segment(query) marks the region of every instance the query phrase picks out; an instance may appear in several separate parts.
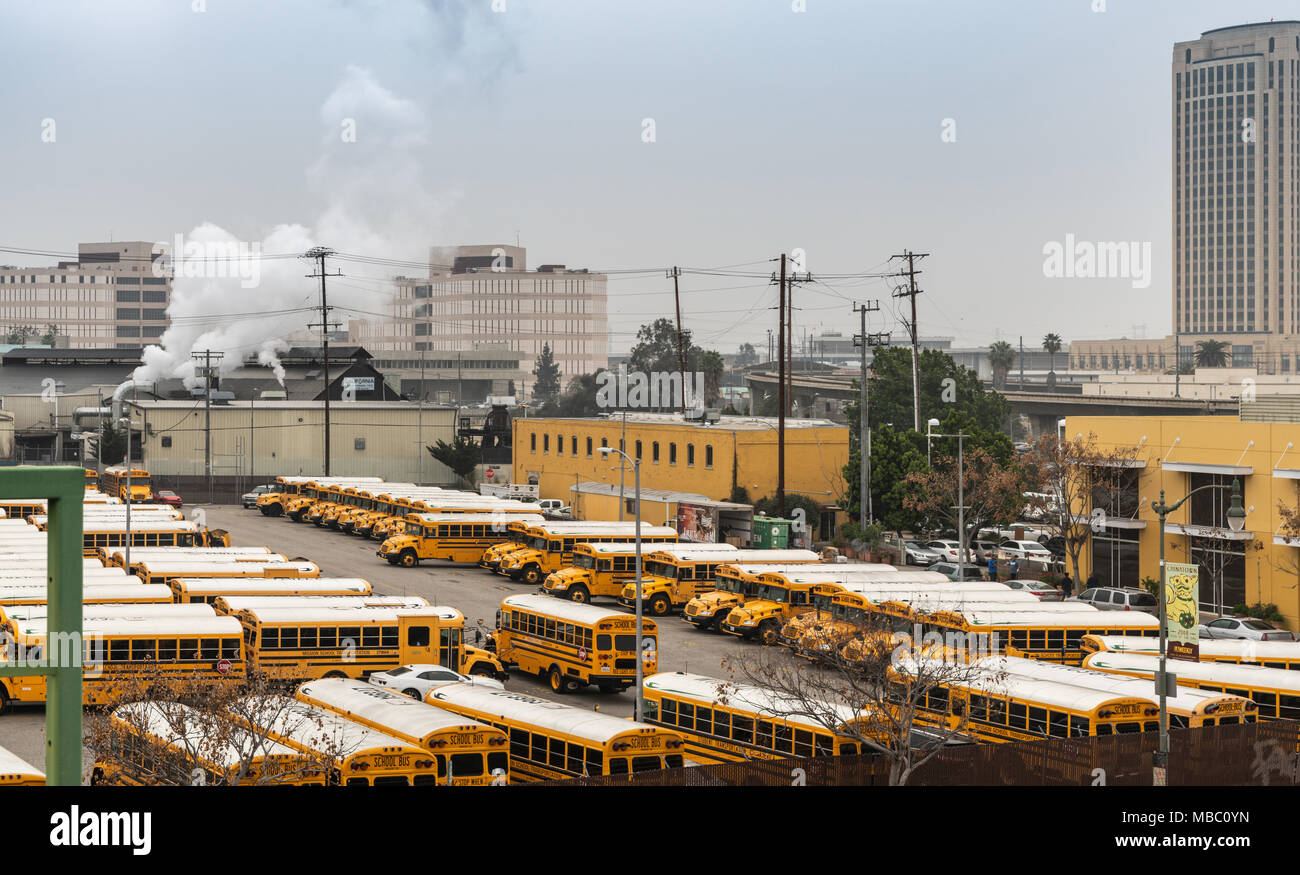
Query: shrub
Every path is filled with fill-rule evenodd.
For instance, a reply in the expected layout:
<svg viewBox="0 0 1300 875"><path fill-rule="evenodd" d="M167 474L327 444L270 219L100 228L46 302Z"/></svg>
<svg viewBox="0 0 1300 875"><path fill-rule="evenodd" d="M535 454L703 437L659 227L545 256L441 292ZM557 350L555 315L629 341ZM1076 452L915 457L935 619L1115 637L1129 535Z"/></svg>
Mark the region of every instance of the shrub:
<svg viewBox="0 0 1300 875"><path fill-rule="evenodd" d="M1159 599L1160 581L1150 576L1142 577L1141 586L1154 597Z"/></svg>

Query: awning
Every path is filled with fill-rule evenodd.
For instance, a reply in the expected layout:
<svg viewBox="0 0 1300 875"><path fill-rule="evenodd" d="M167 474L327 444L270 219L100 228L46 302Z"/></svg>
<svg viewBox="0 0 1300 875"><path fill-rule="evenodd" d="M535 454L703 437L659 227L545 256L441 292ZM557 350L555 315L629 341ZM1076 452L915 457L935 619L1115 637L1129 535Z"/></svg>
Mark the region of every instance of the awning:
<svg viewBox="0 0 1300 875"><path fill-rule="evenodd" d="M1070 458L1068 461L1074 464L1084 464L1095 467L1138 468L1145 468L1147 464L1146 459L1125 459L1117 458L1097 460L1090 460L1085 461L1075 458Z"/></svg>
<svg viewBox="0 0 1300 875"><path fill-rule="evenodd" d="M1300 547L1300 536L1295 535L1291 536L1273 535L1273 544L1280 546Z"/></svg>
<svg viewBox="0 0 1300 875"><path fill-rule="evenodd" d="M1185 462L1164 462L1162 468L1167 471L1208 474L1231 476L1248 476L1254 473L1253 466L1221 465Z"/></svg>
<svg viewBox="0 0 1300 875"><path fill-rule="evenodd" d="M1272 474L1274 478L1300 480L1300 469L1294 469L1274 468Z"/></svg>
<svg viewBox="0 0 1300 875"><path fill-rule="evenodd" d="M1141 530L1147 528L1147 520L1107 517L1103 527L1120 530ZM1087 515L1073 514L1071 518L1073 523L1080 524L1087 524L1091 522L1091 517Z"/></svg>
<svg viewBox="0 0 1300 875"><path fill-rule="evenodd" d="M1255 539L1252 531L1233 532L1230 528L1172 523L1166 523L1166 529L1169 533L1186 535L1192 537L1204 537L1236 541L1246 541Z"/></svg>

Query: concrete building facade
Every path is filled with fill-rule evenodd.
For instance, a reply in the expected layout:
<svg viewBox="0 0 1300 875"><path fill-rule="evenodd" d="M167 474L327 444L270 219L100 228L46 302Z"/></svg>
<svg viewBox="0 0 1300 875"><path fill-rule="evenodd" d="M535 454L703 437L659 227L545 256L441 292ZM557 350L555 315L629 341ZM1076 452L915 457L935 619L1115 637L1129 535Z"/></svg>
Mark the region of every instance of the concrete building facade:
<svg viewBox="0 0 1300 875"><path fill-rule="evenodd" d="M167 310L171 298L171 276L157 275L154 266L160 257L154 243L140 241L79 244L77 261L61 261L54 267L34 267L0 266L0 338L28 328L34 341L51 329L68 339L68 346L86 348L137 348L157 341L169 325Z"/></svg>

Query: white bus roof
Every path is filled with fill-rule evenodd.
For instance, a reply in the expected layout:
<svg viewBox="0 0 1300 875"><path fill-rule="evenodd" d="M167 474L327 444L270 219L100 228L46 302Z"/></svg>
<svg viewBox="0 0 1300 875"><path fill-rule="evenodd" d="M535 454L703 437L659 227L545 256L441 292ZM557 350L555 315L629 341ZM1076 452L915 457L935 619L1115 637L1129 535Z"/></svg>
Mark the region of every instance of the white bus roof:
<svg viewBox="0 0 1300 875"><path fill-rule="evenodd" d="M848 572L841 572L828 566L817 565L799 567L783 572L768 572L769 575L779 575L791 583L830 583L843 585L849 582L864 580L904 583L923 583L968 585L977 581L959 583L940 573L918 570L868 570ZM996 584L1003 589L1010 589L1000 584Z"/></svg>
<svg viewBox="0 0 1300 875"><path fill-rule="evenodd" d="M591 522L542 522L531 528L556 537L576 537L584 534L635 533L636 527L635 521L593 521ZM651 526L642 522L641 529L643 537L651 536L676 535L676 530L666 526Z"/></svg>
<svg viewBox="0 0 1300 875"><path fill-rule="evenodd" d="M255 561L206 561L202 560L190 561L170 561L151 558L131 564L142 566L152 574L171 574L175 576L183 576L187 574L200 574L206 571L218 572L225 571L236 571L243 572L245 576L265 576L265 570L296 569L302 572L311 572L319 570L315 563L307 561L267 562Z"/></svg>
<svg viewBox="0 0 1300 875"><path fill-rule="evenodd" d="M1018 593L999 584L971 582L964 583L929 581L913 581L906 575L900 575L900 580L885 578L872 579L868 578L834 582L816 581L825 585L840 587L839 591L850 593L898 593L902 598L908 595L951 594L968 594L975 597L998 599L1003 593ZM790 582L807 582L793 575L782 576Z"/></svg>
<svg viewBox="0 0 1300 875"><path fill-rule="evenodd" d="M349 595L345 596L315 595L252 595L248 596L234 595L224 595L220 597L230 612L268 608L272 609L357 608L429 607L428 601L422 597L416 596Z"/></svg>
<svg viewBox="0 0 1300 875"><path fill-rule="evenodd" d="M170 743L180 742L184 751L195 753L202 759L226 769L235 768L243 761L259 761L269 757L302 757L301 752L270 739L258 736L241 726L231 726L224 729L220 742L212 737L210 729L193 708L178 702L133 702L116 708L112 714L136 729L142 728L150 735Z"/></svg>
<svg viewBox="0 0 1300 875"><path fill-rule="evenodd" d="M806 703L801 710L798 704L781 696L777 691L759 686L740 684L702 675L684 672L665 672L648 676L643 683L644 688L662 692L679 694L710 703L716 702L725 697L725 706L748 709L761 716L775 717L829 734L825 726L810 718L791 712L808 709ZM862 715L848 706L826 703L827 710L833 710L846 724ZM719 693L719 686L725 686L725 693Z"/></svg>
<svg viewBox="0 0 1300 875"><path fill-rule="evenodd" d="M680 543L664 549L662 544L649 545L654 549L642 548L643 558L647 559L652 555L683 560L692 559L699 557L725 557L729 563L742 551L732 545L721 543ZM613 543L601 542L577 544L575 550L580 548L585 552L589 551L595 554L620 554L635 552L635 542L617 542Z"/></svg>
<svg viewBox="0 0 1300 875"><path fill-rule="evenodd" d="M348 590L360 595L368 595L373 591L368 581L358 578L242 578L231 579L189 578L172 578L172 585L183 589L187 594L228 594L233 596L271 594L278 590L292 591L309 594L313 591L324 592Z"/></svg>
<svg viewBox="0 0 1300 875"><path fill-rule="evenodd" d="M1167 660L1168 671L1179 678L1238 687L1268 687L1300 693L1300 673L1292 670L1265 667L1256 665L1216 662L1193 662L1181 660ZM1098 671L1121 671L1139 672L1152 677L1158 669L1159 657L1152 655L1103 651L1086 656L1083 666Z"/></svg>
<svg viewBox="0 0 1300 875"><path fill-rule="evenodd" d="M240 612L259 622L271 624L283 624L307 622L326 622L337 623L365 621L379 621L396 622L400 617L427 618L436 618L442 622L464 617L457 609L445 606L430 605L417 607L375 607L371 608L343 606L335 607L318 606L312 607L253 607Z"/></svg>
<svg viewBox="0 0 1300 875"><path fill-rule="evenodd" d="M121 601L133 601L165 593L169 602L171 597L171 589L163 584L144 584L134 577L124 580L95 580L83 582L83 598L93 598L106 601L105 596L122 593ZM43 581L14 583L6 579L0 581L0 601L7 595L12 596L43 594L48 593L48 585Z"/></svg>
<svg viewBox="0 0 1300 875"><path fill-rule="evenodd" d="M10 578L19 579L35 578L44 581L47 567L44 563L18 563L11 565L1 556L0 565L5 565L0 570L0 581ZM90 578L108 578L119 579L128 576L126 570L119 566L105 567L94 560L90 560L82 565L83 580Z"/></svg>
<svg viewBox="0 0 1300 875"><path fill-rule="evenodd" d="M618 717L536 698L522 693L460 683L453 683L434 688L429 695L431 703L441 702L468 708L506 720L535 725L546 730L567 734L601 745L608 744L613 738L647 729L649 725Z"/></svg>
<svg viewBox="0 0 1300 875"><path fill-rule="evenodd" d="M1274 659L1300 659L1300 642L1274 641L1258 641L1246 639L1202 639L1198 643L1202 662L1208 657L1238 657L1252 662ZM1159 655L1159 638L1147 636L1118 636L1098 635L1093 637L1097 638L1108 651Z"/></svg>
<svg viewBox="0 0 1300 875"><path fill-rule="evenodd" d="M1139 612L1104 611L1094 610L1065 613L1054 613L1038 612L1012 613L985 611L953 611L961 615L971 627L1004 626L1078 627L1099 629L1127 627L1155 629L1159 627L1158 620L1153 616Z"/></svg>
<svg viewBox="0 0 1300 875"><path fill-rule="evenodd" d="M0 775L18 775L45 778L44 773L4 747L0 747Z"/></svg>
<svg viewBox="0 0 1300 875"><path fill-rule="evenodd" d="M1145 698L1156 704L1157 697L1150 682L1145 679L1106 673L1085 668L1011 656L995 656L980 660L980 664L997 673L1018 676L1031 677L1129 696ZM1190 711L1207 701L1233 695L1180 686L1176 695L1167 697L1170 707Z"/></svg>
<svg viewBox="0 0 1300 875"><path fill-rule="evenodd" d="M132 562L143 559L164 559L173 557L181 559L199 559L215 561L259 558L271 561L290 561L285 554L273 552L268 547L146 547L133 545L131 549ZM109 548L102 548L109 559L125 556L125 548L120 545Z"/></svg>
<svg viewBox="0 0 1300 875"><path fill-rule="evenodd" d="M795 573L801 570L805 571L810 567L821 567L804 563L777 563L762 563L735 565L728 564L719 566L718 571L730 570L752 576L768 573L783 574ZM895 571L892 566L881 565L874 571ZM828 575L824 579L820 573L818 577L819 582L837 582Z"/></svg>
<svg viewBox="0 0 1300 875"><path fill-rule="evenodd" d="M1102 705L1121 699L1133 699L1148 700L1145 696L1121 694L1026 676L1002 675L991 669L975 666L954 671L949 662L948 667L934 669L930 676L938 679L950 678L960 686L997 695L1010 696L1048 706L1090 713ZM915 672L914 660L901 659L898 663L898 669ZM922 658L921 664L936 666L940 664L937 660ZM1140 723L1143 715L1134 715L1133 719Z"/></svg>
<svg viewBox="0 0 1300 875"><path fill-rule="evenodd" d="M369 683L349 678L332 678L311 681L300 686L296 698L341 714L350 719L360 718L378 725L398 737L405 737L421 747L435 734L449 730L474 731L492 729L473 720Z"/></svg>
<svg viewBox="0 0 1300 875"><path fill-rule="evenodd" d="M83 636L99 635L190 636L242 634L242 627L237 619L227 616L186 616L172 617L132 617L126 616L86 618L83 622ZM20 623L14 622L15 630L20 633L35 636L45 636L47 627L47 619L41 618Z"/></svg>
<svg viewBox="0 0 1300 875"><path fill-rule="evenodd" d="M532 611L543 615L570 622L594 625L602 621L615 618L624 619L630 615L625 612L588 604L575 603L547 595L520 594L508 596L502 600L502 607Z"/></svg>
<svg viewBox="0 0 1300 875"><path fill-rule="evenodd" d="M200 604L108 602L104 603L83 603L83 620L117 617L173 617L182 616L211 617L218 616L211 605ZM48 618L48 604L0 606L0 614L9 619L24 621Z"/></svg>
<svg viewBox="0 0 1300 875"><path fill-rule="evenodd" d="M132 519L131 528L133 534L148 532L150 533L185 532L192 533L198 531L198 526L191 521L168 519L144 520ZM88 518L83 525L83 533L88 534L105 533L125 535L126 529L125 521L92 520Z"/></svg>
<svg viewBox="0 0 1300 875"><path fill-rule="evenodd" d="M491 514L458 513L439 514L435 512L426 514L411 514L407 516L408 521L415 519L424 524L459 523L492 524ZM498 509L503 513L509 513L512 518L517 517L522 521L533 522L538 522L544 519L542 515L537 513L535 509L527 512L518 512L512 509Z"/></svg>
<svg viewBox="0 0 1300 875"><path fill-rule="evenodd" d="M417 750L407 742L350 720L332 711L310 705L288 697L275 696L263 701L242 700L250 706L242 711L251 714L261 711L255 722L290 745L341 758L374 751L388 754L395 753L391 748Z"/></svg>

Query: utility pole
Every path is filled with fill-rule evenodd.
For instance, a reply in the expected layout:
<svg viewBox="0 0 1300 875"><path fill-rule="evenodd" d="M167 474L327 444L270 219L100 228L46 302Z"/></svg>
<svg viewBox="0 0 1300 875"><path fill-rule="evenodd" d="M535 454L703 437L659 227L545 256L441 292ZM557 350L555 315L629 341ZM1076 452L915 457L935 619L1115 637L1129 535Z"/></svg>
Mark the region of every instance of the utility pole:
<svg viewBox="0 0 1300 875"><path fill-rule="evenodd" d="M212 462L211 427L210 415L211 407L211 396L213 388L213 373L212 362L214 358L219 361L224 357L222 353L208 349L201 352L192 352L192 356L195 360L202 359L204 363L202 369L204 379L205 405L205 472L208 488L208 504L214 503L214 488Z"/></svg>
<svg viewBox="0 0 1300 875"><path fill-rule="evenodd" d="M909 277L907 287L896 288L893 293L894 297L911 297L911 320L909 325L912 347L914 414L914 430L920 433L919 400L919 336L917 322L916 296L920 293L916 286L916 278L915 259L928 257L929 253L914 253L909 250L890 258L907 258L908 268L896 275Z"/></svg>
<svg viewBox="0 0 1300 875"><path fill-rule="evenodd" d="M322 332L322 363L324 387L324 458L323 472L325 476L330 476L330 402L329 335L331 324L328 317L330 309L327 304L326 276L341 276L341 270L329 275L325 267L325 259L335 253L331 248L318 246L309 250L303 257L316 260L318 264L317 271L306 276L314 278L319 277L321 282L320 287L321 301L320 308L322 321L318 324ZM317 327L316 323L307 327ZM337 328L338 322L332 324Z"/></svg>
<svg viewBox="0 0 1300 875"><path fill-rule="evenodd" d="M783 252L780 257L780 275L778 321L778 349L779 359L778 382L778 479L777 488L778 518L784 518L785 508L784 476L785 470L785 436L786 388L785 379L786 357L785 317L786 309L786 256Z"/></svg>
<svg viewBox="0 0 1300 875"><path fill-rule="evenodd" d="M1175 321L1174 332L1174 359L1175 381L1175 398L1180 398L1180 392L1181 355L1179 334L1178 330L1177 321Z"/></svg>
<svg viewBox="0 0 1300 875"><path fill-rule="evenodd" d="M674 292L676 312L677 346L681 384L681 410L684 419L686 414L686 408L685 397L686 393L685 368L686 364L683 336L682 321L680 304L679 285L680 268L675 266L666 274L674 280Z"/></svg>
<svg viewBox="0 0 1300 875"><path fill-rule="evenodd" d="M870 462L867 353L868 339L866 328L866 313L879 311L879 302L868 302L854 309L859 312L861 320L861 334L854 338L855 344L860 346L861 375L860 380L860 433L859 437L860 455L860 525L866 525L872 522L872 511L870 489Z"/></svg>
<svg viewBox="0 0 1300 875"><path fill-rule="evenodd" d="M1019 355L1018 359L1019 367L1019 388L1021 392L1025 391L1024 378L1024 351L1023 336L1020 336L1019 341Z"/></svg>
<svg viewBox="0 0 1300 875"><path fill-rule="evenodd" d="M767 356L766 363L769 364L773 361L772 337L772 333L771 329L767 329Z"/></svg>

